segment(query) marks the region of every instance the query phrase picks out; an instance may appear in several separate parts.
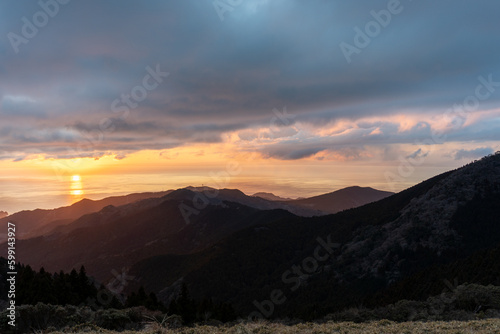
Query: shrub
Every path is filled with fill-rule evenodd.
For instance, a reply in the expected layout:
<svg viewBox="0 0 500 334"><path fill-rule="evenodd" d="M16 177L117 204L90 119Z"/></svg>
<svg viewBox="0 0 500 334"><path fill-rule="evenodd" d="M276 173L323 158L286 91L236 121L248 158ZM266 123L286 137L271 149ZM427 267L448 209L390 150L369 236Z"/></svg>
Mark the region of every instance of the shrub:
<svg viewBox="0 0 500 334"><path fill-rule="evenodd" d="M467 284L459 286L451 291L445 292L439 295L430 297L425 301L417 301L401 300L393 304L371 310L360 308L352 308L326 316L325 320L360 322L384 319L400 322L408 321L449 320L458 320L462 321L471 320L479 318L487 318L498 317L500 310L500 287L491 285L485 286L474 284Z"/></svg>

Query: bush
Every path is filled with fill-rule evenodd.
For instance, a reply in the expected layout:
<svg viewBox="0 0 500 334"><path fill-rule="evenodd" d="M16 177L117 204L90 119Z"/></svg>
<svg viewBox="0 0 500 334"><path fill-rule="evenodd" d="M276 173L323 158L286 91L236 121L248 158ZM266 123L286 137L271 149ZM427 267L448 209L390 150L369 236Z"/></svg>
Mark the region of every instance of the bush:
<svg viewBox="0 0 500 334"><path fill-rule="evenodd" d="M412 321L445 320L459 320L461 321L472 320L479 318L488 318L497 317L500 313L500 287L491 285L485 286L474 284L466 284L459 286L452 291L445 292L439 295L430 297L425 301L417 301L401 300L395 303L384 307L380 307L372 310L360 308L352 308L339 312L328 315L325 319L328 320L339 321L362 322L385 319L398 322Z"/></svg>
<svg viewBox="0 0 500 334"><path fill-rule="evenodd" d="M455 304L456 308L469 311L480 311L481 309L500 309L500 287L491 285L485 286L474 284L467 285L462 285L456 288L456 300Z"/></svg>
<svg viewBox="0 0 500 334"><path fill-rule="evenodd" d="M121 310L109 309L104 310L98 310L95 315L94 323L99 327L111 330L118 330L131 329L133 323L127 314L127 313Z"/></svg>
<svg viewBox="0 0 500 334"><path fill-rule="evenodd" d="M123 310L109 309L93 311L90 307L62 306L38 303L37 305L22 305L16 308L16 333L31 333L35 331L44 331L50 328L52 330L63 330L64 332L82 327L89 328L102 328L110 330L135 330L143 328L145 315L156 316L160 316L161 312L152 312L143 307L137 307ZM7 311L0 312L0 333L8 333L12 331L12 327L8 324Z"/></svg>

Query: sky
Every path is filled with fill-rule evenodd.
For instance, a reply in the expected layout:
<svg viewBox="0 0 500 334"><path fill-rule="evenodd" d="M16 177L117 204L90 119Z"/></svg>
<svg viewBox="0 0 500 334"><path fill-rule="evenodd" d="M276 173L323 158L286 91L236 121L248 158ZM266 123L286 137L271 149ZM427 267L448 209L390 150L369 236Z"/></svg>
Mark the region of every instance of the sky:
<svg viewBox="0 0 500 334"><path fill-rule="evenodd" d="M39 207L50 208L69 204L84 197L96 199L111 195L145 191L157 191L201 184L222 188L238 188L248 194L264 190L285 197L311 196L353 185L367 186L397 192L435 175L500 150L500 1L484 0L368 0L359 1L331 0L171 0L76 0L6 1L0 1L0 210L12 212Z"/></svg>

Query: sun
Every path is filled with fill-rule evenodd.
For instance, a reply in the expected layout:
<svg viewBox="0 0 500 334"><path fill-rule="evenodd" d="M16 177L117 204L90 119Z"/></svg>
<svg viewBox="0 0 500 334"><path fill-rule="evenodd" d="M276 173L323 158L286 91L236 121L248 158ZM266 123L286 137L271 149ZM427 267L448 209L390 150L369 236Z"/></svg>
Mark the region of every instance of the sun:
<svg viewBox="0 0 500 334"><path fill-rule="evenodd" d="M83 187L82 179L80 175L75 175L71 176L71 182L69 191L70 195L77 197L79 197L83 195L84 194Z"/></svg>

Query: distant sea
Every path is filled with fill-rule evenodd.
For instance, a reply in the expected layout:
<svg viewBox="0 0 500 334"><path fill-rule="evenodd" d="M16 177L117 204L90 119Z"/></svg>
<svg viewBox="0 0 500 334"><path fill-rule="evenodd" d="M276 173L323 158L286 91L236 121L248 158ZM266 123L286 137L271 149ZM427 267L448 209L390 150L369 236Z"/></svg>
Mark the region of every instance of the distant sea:
<svg viewBox="0 0 500 334"><path fill-rule="evenodd" d="M95 200L110 196L122 195L139 192L154 192L180 188L188 186L199 186L203 185L218 188L237 188L249 195L259 192L271 192L278 196L294 198L312 196L330 192L353 185L368 186L381 190L392 191L391 187L384 178L384 172L387 168L374 167L370 174L355 171L347 178L344 173L343 178L338 177L340 173L331 172L331 178L325 179L325 172L319 177L315 178L310 176L310 171L295 172L274 170L274 174L262 175L240 175L229 179L227 183L217 184L206 172L202 173L125 174L93 175L68 175L61 179L56 177L10 178L0 176L0 211L6 211L10 214L23 210L32 210L37 208L48 209L69 205L82 199L87 198ZM427 176L413 175L413 179L409 179L397 185L397 191L404 189L414 184L414 177L424 180ZM435 170L427 170L425 174L439 172Z"/></svg>

